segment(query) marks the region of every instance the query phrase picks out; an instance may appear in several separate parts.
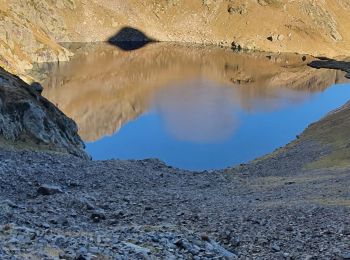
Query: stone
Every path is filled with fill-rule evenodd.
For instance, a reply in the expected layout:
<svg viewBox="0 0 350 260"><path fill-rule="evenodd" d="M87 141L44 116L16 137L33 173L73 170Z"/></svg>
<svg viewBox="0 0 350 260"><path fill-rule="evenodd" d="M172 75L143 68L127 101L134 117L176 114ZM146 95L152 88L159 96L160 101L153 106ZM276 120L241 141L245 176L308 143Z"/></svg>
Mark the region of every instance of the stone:
<svg viewBox="0 0 350 260"><path fill-rule="evenodd" d="M291 226L287 226L286 229L286 231L290 231L289 232L293 231L293 227Z"/></svg>
<svg viewBox="0 0 350 260"><path fill-rule="evenodd" d="M241 51L243 49L242 45L234 41L233 41L231 45L233 50L236 51Z"/></svg>
<svg viewBox="0 0 350 260"><path fill-rule="evenodd" d="M285 38L286 37L282 34L281 34L277 36L277 38L279 41L283 41Z"/></svg>
<svg viewBox="0 0 350 260"><path fill-rule="evenodd" d="M210 241L210 239L208 235L206 234L201 234L201 239L205 241Z"/></svg>
<svg viewBox="0 0 350 260"><path fill-rule="evenodd" d="M280 247L278 245L274 244L271 248L273 251L277 252L281 251Z"/></svg>
<svg viewBox="0 0 350 260"><path fill-rule="evenodd" d="M283 257L286 258L287 258L291 255L288 253L283 253Z"/></svg>
<svg viewBox="0 0 350 260"><path fill-rule="evenodd" d="M58 186L50 185L41 185L37 190L37 192L38 194L46 196L51 195L62 193L63 193L62 189Z"/></svg>
<svg viewBox="0 0 350 260"><path fill-rule="evenodd" d="M90 218L94 221L93 222L97 223L101 221L101 220L105 220L106 219L106 215L105 215L104 211L100 210L96 210L91 214Z"/></svg>
<svg viewBox="0 0 350 260"><path fill-rule="evenodd" d="M341 254L341 257L345 260L349 260L350 258L350 252L345 253Z"/></svg>
<svg viewBox="0 0 350 260"><path fill-rule="evenodd" d="M31 84L31 86L34 90L40 94L43 92L43 88L41 84L37 82L35 82Z"/></svg>
<svg viewBox="0 0 350 260"><path fill-rule="evenodd" d="M237 14L241 15L246 13L247 12L247 8L246 10L245 6L233 6L229 5L227 10L229 14L234 15L232 14Z"/></svg>
<svg viewBox="0 0 350 260"><path fill-rule="evenodd" d="M136 245L132 243L127 242L123 244L125 244L126 248L127 247L133 250L137 253L144 255L149 255L147 254L151 253L150 249Z"/></svg>
<svg viewBox="0 0 350 260"><path fill-rule="evenodd" d="M278 40L278 35L270 35L272 36L268 36L267 39L268 40L272 42L274 42Z"/></svg>
<svg viewBox="0 0 350 260"><path fill-rule="evenodd" d="M14 143L21 140L25 140L29 143L33 143L33 146L44 147L51 150L69 153L85 159L91 159L84 150L85 145L78 134L78 128L74 121L67 117L58 108L40 95L41 88L38 84L34 83L30 86L19 78L9 73L0 67L0 76L2 80L0 84L0 137L4 138Z"/></svg>

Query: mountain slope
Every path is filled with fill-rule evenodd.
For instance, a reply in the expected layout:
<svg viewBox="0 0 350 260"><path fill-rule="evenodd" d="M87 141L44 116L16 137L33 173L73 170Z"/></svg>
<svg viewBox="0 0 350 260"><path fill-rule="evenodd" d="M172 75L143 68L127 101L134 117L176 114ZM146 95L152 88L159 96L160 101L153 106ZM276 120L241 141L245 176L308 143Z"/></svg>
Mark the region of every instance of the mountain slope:
<svg viewBox="0 0 350 260"><path fill-rule="evenodd" d="M30 69L33 63L39 62L68 59L71 54L61 46L58 42L80 42L103 41L115 36L123 27L132 27L157 40L168 41L191 42L222 45L273 52L292 52L305 53L313 55L323 55L331 57L350 54L350 33L347 29L350 25L348 14L350 10L350 3L346 0L300 1L278 0L195 0L147 0L143 1L129 0L125 1L95 0L2 0L0 4L0 66L18 74L25 75L25 69Z"/></svg>

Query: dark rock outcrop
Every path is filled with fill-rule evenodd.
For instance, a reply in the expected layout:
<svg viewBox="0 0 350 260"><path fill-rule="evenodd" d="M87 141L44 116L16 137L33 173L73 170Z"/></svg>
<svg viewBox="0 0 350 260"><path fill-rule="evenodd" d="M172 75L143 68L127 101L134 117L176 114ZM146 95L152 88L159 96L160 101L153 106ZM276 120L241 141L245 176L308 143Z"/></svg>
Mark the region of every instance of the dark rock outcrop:
<svg viewBox="0 0 350 260"><path fill-rule="evenodd" d="M74 121L67 117L49 101L40 95L37 89L27 84L19 78L10 74L0 67L0 137L4 140L15 143L16 141L36 147L63 152L67 152L74 155L84 158L89 158L84 149L84 144L77 133L77 127Z"/></svg>
<svg viewBox="0 0 350 260"><path fill-rule="evenodd" d="M348 61L339 61L332 59L324 58L320 58L320 60L317 60L313 61L310 63L308 65L313 68L319 69L323 68L324 69L329 69L340 70L346 72L346 73L345 77L350 79L350 62Z"/></svg>

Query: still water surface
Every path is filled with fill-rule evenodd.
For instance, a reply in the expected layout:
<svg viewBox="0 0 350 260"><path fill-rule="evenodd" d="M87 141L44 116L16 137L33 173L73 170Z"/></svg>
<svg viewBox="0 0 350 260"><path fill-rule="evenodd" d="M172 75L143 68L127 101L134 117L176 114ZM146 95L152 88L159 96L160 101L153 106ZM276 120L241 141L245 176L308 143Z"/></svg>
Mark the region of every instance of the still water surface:
<svg viewBox="0 0 350 260"><path fill-rule="evenodd" d="M217 169L243 163L270 152L290 142L311 123L318 120L328 112L346 103L350 98L350 86L346 84L341 73L327 70L316 70L309 68L300 56L292 55L245 54L219 48L169 44L153 44L134 51L124 51L114 46L99 44L86 46L71 46L76 53L71 62L56 64L49 64L40 70L46 72L46 77L42 79L45 89L43 94L77 122L80 134L86 143L88 153L95 159L133 159L158 158L173 166L194 170Z"/></svg>

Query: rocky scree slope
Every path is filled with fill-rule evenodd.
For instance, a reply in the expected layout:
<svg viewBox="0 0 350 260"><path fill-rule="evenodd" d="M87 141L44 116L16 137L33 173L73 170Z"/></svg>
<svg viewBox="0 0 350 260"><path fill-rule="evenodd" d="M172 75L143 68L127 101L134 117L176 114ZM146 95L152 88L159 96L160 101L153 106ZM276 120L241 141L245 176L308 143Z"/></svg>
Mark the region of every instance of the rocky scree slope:
<svg viewBox="0 0 350 260"><path fill-rule="evenodd" d="M130 27L138 30L153 39L164 41L190 42L225 45L238 49L246 49L276 52L294 52L328 56L349 55L350 33L348 29L350 25L350 19L348 15L350 4L348 0L301 1L279 0L201 0L151 0L139 1L133 0L121 1L99 0L1 0L0 5L0 65L11 72L25 77L25 70L30 69L33 63L38 62L61 60L68 60L71 53L61 46L59 42L83 42L104 41L113 37L118 40L132 40L132 34L125 37L118 37L118 33L125 27Z"/></svg>
<svg viewBox="0 0 350 260"><path fill-rule="evenodd" d="M67 117L51 103L40 95L40 85L36 84L30 86L17 77L12 75L0 68L0 136L1 140L0 144L4 144L19 147L36 147L42 149L46 149L69 153L84 158L90 158L84 151L84 144L77 133L77 127L74 121Z"/></svg>

